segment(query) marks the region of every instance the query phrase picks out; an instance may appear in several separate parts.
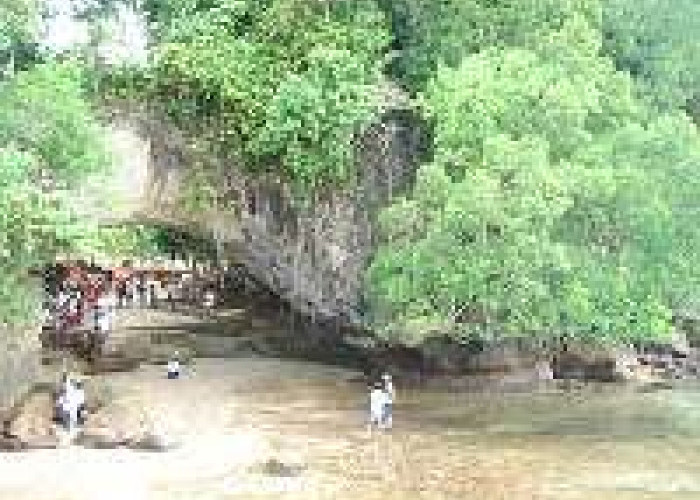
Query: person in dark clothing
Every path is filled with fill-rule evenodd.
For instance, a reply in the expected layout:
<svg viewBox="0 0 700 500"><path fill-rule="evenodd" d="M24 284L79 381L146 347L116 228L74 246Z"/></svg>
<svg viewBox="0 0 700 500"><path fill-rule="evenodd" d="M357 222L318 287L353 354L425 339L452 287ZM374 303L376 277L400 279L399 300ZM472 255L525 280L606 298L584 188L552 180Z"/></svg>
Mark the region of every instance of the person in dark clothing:
<svg viewBox="0 0 700 500"><path fill-rule="evenodd" d="M76 399L77 413L77 424L81 426L84 425L86 418L85 393L84 385L82 381L79 380L75 382Z"/></svg>
<svg viewBox="0 0 700 500"><path fill-rule="evenodd" d="M148 293L150 298L149 302L150 306L153 310L157 308L156 299L157 301L156 290L156 286L153 282L148 285Z"/></svg>
<svg viewBox="0 0 700 500"><path fill-rule="evenodd" d="M27 443L21 440L19 436L15 435L12 431L12 422L8 419L3 420L2 432L0 436L0 450L5 451L16 452L25 450L28 448Z"/></svg>
<svg viewBox="0 0 700 500"><path fill-rule="evenodd" d="M118 298L119 308L123 308L126 298L126 284L124 280L120 280L117 286L117 294Z"/></svg>

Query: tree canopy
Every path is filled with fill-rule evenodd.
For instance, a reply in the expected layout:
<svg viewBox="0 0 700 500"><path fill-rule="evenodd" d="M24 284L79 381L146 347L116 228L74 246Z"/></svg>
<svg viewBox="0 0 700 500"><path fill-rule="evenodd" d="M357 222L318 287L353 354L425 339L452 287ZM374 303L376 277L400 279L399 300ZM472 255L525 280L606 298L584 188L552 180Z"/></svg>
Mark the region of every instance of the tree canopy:
<svg viewBox="0 0 700 500"><path fill-rule="evenodd" d="M210 152L221 162L277 175L306 193L321 183L340 183L353 177L357 136L382 117L381 88L395 82L407 89L420 113L434 126L432 156L418 170L415 186L379 213L380 243L368 267L366 293L372 327L404 343L418 343L435 334L464 338L472 336L572 334L589 343L661 338L670 332L672 312L697 298L700 280L693 264L698 255L697 186L700 140L696 124L699 106L697 2L681 0L666 10L656 0L392 0L325 1L311 0L143 0L140 7L149 21L150 57L147 65L112 67L101 73L105 90L155 105L188 133L196 147ZM66 198L48 198L36 185L38 173L69 183L109 162L83 81L97 76L86 57L66 63L45 60L15 72L0 85L0 166L6 171L1 198L6 207L4 254L17 255L22 241L35 241L25 256L5 263L16 271L70 241L86 250L92 243L101 248L152 248L159 238L153 231L81 230ZM0 51L31 39L31 1L0 5ZM206 200L213 179L197 164L190 171L192 197ZM101 0L96 5L109 8L111 1Z"/></svg>
<svg viewBox="0 0 700 500"><path fill-rule="evenodd" d="M76 59L62 62L48 58L26 69L14 68L0 83L0 323L15 323L37 320L37 310L41 303L41 284L32 282L29 277L29 270L52 262L58 253L72 252L88 257L101 250L112 253L135 248L134 240L148 241L148 237L128 228L118 231L100 227L90 214L83 214L77 209L81 203L76 189L88 174L108 174L112 160L105 134L84 86L86 77L84 63ZM19 26L10 34L25 33ZM3 3L2 8L18 8L19 4L10 6Z"/></svg>
<svg viewBox="0 0 700 500"><path fill-rule="evenodd" d="M459 338L475 335L553 335L567 332L586 342L613 342L657 338L670 332L671 311L689 295L697 294L697 274L688 263L697 255L696 206L692 193L698 192L693 176L700 157L700 137L687 116L677 112L658 113L637 97L638 83L601 54L602 31L586 15L573 14L559 25L537 28L536 35L486 48L463 58L455 68L440 62L421 99L435 123L435 158L420 169L414 193L388 207L381 219L385 239L369 269L369 287L376 319L387 335L419 342L431 335L448 332Z"/></svg>
<svg viewBox="0 0 700 500"><path fill-rule="evenodd" d="M352 143L354 134L369 124L379 111L375 88L380 83L389 34L383 14L372 0L349 2L323 2L303 0L224 0L206 1L182 0L165 2L153 0L145 3L155 44L152 65L143 73L128 73L128 78L136 82L137 95L152 104L161 103L175 122L192 131L210 148L226 157L236 157L243 167L258 171L272 168L297 185L308 187L320 182L347 179L352 167Z"/></svg>

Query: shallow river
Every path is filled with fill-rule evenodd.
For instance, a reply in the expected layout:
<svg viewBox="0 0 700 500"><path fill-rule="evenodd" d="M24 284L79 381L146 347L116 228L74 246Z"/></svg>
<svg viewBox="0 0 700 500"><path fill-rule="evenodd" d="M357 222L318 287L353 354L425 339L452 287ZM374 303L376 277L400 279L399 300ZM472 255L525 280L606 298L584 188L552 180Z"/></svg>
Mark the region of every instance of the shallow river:
<svg viewBox="0 0 700 500"><path fill-rule="evenodd" d="M120 412L139 407L165 418L164 428L182 444L179 449L162 455L144 452L87 450L78 447L0 456L0 498L26 499L139 498L169 499L270 498L369 499L444 498L506 499L535 498L551 499L700 498L700 393L693 387L647 393L611 386L600 386L564 392L546 388L530 393L505 393L501 391L457 392L396 387L395 428L388 434L369 436L365 427L366 388L353 380L354 373L315 364L265 359L198 359L195 374L179 381L165 380L161 368L147 366L133 372L107 376ZM278 479L259 473L259 465L270 457L305 467L296 478Z"/></svg>

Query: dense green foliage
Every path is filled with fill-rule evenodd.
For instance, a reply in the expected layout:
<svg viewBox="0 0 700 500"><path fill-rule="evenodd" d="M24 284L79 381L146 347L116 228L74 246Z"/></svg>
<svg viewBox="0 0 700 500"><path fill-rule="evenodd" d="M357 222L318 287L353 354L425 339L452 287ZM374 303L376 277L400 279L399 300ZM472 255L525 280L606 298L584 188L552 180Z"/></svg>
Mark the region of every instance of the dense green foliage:
<svg viewBox="0 0 700 500"><path fill-rule="evenodd" d="M79 69L73 64L51 63L16 73L0 84L0 218L0 269L0 313L2 321L17 321L31 318L39 304L36 300L37 291L28 280L28 269L52 261L57 252L68 248L76 237L83 234L87 224L78 220L72 207L75 202L70 196L71 188L80 178L81 173L94 172L107 162L96 123L91 118L88 106L81 97Z"/></svg>
<svg viewBox="0 0 700 500"><path fill-rule="evenodd" d="M671 312L698 294L698 276L691 264L697 253L695 172L700 152L698 133L681 108L697 109L697 34L694 2L684 1L660 13L658 2L622 0L490 0L319 2L308 0L229 1L225 0L151 0L146 3L156 41L152 65L143 73L115 75L116 86L133 88L139 96L162 103L179 124L189 125L206 148L254 170L270 169L306 187L325 180L344 180L352 165L352 137L379 115L373 94L384 78L395 79L413 94L434 126L434 157L420 169L414 190L379 214L382 242L369 268L367 289L373 325L405 342L416 343L437 332L456 336L527 333L537 336L568 332L593 343L655 337L669 332ZM206 174L193 173L192 188L200 199L207 199Z"/></svg>
<svg viewBox="0 0 700 500"><path fill-rule="evenodd" d="M698 274L691 264L698 254L697 207L698 182L693 178L700 161L700 135L684 114L658 114L636 98L638 83L616 70L611 60L601 56L602 35L591 15L573 13L560 24L542 25L517 38L506 35L502 44L483 39L454 68L445 59L428 82L422 102L436 124L434 161L421 168L413 195L397 201L382 214L381 223L385 239L372 264L369 275L375 323L384 327L385 334L415 343L436 332L457 336L505 334L545 336L565 332L592 343L659 337L670 331L671 310L698 292ZM502 33L512 33L516 25L498 25ZM554 2L563 7L584 2Z"/></svg>
<svg viewBox="0 0 700 500"><path fill-rule="evenodd" d="M427 82L437 69L439 62L454 68L465 57L487 47L522 46L536 41L541 30L557 29L574 15L583 15L592 26L599 26L601 14L597 0L521 0L517 2L485 0L379 0L391 17L393 27L394 47L399 51L391 66L391 73L412 91L423 90Z"/></svg>
<svg viewBox="0 0 700 500"><path fill-rule="evenodd" d="M176 123L195 133L206 147L257 171L272 168L298 185L309 186L325 180L346 180L352 166L352 140L355 134L371 122L378 112L375 88L380 83L383 58L389 36L382 13L372 0L349 2L321 2L305 0L224 0L208 1L182 0L165 2L153 0L145 3L156 43L152 65L140 74L126 73L138 95L152 103L161 102ZM127 86L119 79L113 86Z"/></svg>
<svg viewBox="0 0 700 500"><path fill-rule="evenodd" d="M34 0L3 0L0 4L0 52L6 51L12 48L14 45L32 40L36 24L37 2Z"/></svg>
<svg viewBox="0 0 700 500"><path fill-rule="evenodd" d="M0 102L0 144L12 144L23 150L32 151L43 166L50 168L53 176L65 180L76 179L79 174L91 173L107 165L108 159L106 152L107 145L81 86L82 76L81 68L75 63L59 63L51 62L37 66L30 71L19 72L7 83L0 87L2 98Z"/></svg>
<svg viewBox="0 0 700 500"><path fill-rule="evenodd" d="M81 202L75 191L87 174L109 175L110 157L104 135L83 90L84 74L78 62L46 62L26 71L18 71L0 83L0 322L20 322L36 320L40 299L40 285L29 279L28 271L52 262L58 253L69 253L78 257L89 258L96 254L131 254L149 240L150 236L132 228L101 228L95 220L77 210Z"/></svg>
<svg viewBox="0 0 700 500"><path fill-rule="evenodd" d="M0 5L0 80L16 71L26 69L37 63L40 58L39 50L35 41L35 37L38 25L39 0L1 0Z"/></svg>
<svg viewBox="0 0 700 500"><path fill-rule="evenodd" d="M380 89L389 79L404 85L434 127L433 157L419 169L415 186L406 196L394 200L379 216L381 243L368 269L367 292L374 327L402 342L419 343L430 335L447 333L457 338L498 334L545 336L567 332L591 343L662 337L670 331L671 312L694 300L699 293L697 201L700 137L688 114L700 117L698 2L682 0L665 10L654 0L362 0L354 1L278 0L144 0L153 43L149 65L113 69L105 75L106 90L156 105L188 133L197 148L256 172L272 171L306 192L321 183L352 179L355 149L353 139L381 115ZM5 291L24 267L45 259L62 244L85 253L153 252L173 244L159 230L86 228L73 219L70 196L49 198L36 189L36 172L49 170L55 180L68 182L109 162L81 84L88 74L79 65L46 63L13 75L0 90L0 164L6 173L0 197L7 207L5 255L18 255L21 241L33 242L25 256L6 258ZM0 4L0 19L0 50L30 38L30 3ZM215 179L203 164L192 165L188 195L194 211L212 204Z"/></svg>
<svg viewBox="0 0 700 500"><path fill-rule="evenodd" d="M620 69L628 71L638 79L641 96L663 109L684 106L690 98L697 95L700 83L700 3L693 0L678 0L668 4L655 0L606 0L603 4L604 47L606 54L613 58Z"/></svg>

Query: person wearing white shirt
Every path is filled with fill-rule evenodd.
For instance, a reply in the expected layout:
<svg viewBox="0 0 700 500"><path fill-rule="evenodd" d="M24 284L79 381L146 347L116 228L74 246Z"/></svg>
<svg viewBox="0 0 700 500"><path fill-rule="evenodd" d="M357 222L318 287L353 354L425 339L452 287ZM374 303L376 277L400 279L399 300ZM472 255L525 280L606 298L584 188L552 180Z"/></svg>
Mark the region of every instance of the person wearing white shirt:
<svg viewBox="0 0 700 500"><path fill-rule="evenodd" d="M382 422L385 428L390 429L393 424L393 416L394 388L392 378L388 373L384 373L382 377L384 385L383 389L385 393L385 397Z"/></svg>
<svg viewBox="0 0 700 500"><path fill-rule="evenodd" d="M112 310L110 298L106 292L98 297L95 307L96 317L96 331L98 336L97 343L100 348L104 345L111 330L112 322Z"/></svg>
<svg viewBox="0 0 700 500"><path fill-rule="evenodd" d="M110 289L107 293L107 303L108 313L110 317L110 324L113 325L116 317L117 299L116 294L114 290Z"/></svg>
<svg viewBox="0 0 700 500"><path fill-rule="evenodd" d="M180 353L176 352L172 358L168 361L167 368L167 375L168 379L175 379L179 378L180 374L180 364L178 358Z"/></svg>
<svg viewBox="0 0 700 500"><path fill-rule="evenodd" d="M63 385L61 394L59 398L59 406L61 410L63 423L64 427L68 432L72 433L76 427L78 418L77 419L78 408L77 404L79 396L76 393L76 389L72 380L68 378Z"/></svg>
<svg viewBox="0 0 700 500"><path fill-rule="evenodd" d="M375 383L370 393L370 417L369 428L370 432L374 429L382 429L383 425L384 405L385 407L387 397L386 393L383 389L381 383Z"/></svg>
<svg viewBox="0 0 700 500"><path fill-rule="evenodd" d="M142 296L141 295L140 290L139 283L135 277L131 284L131 294L130 296L132 300L132 307L138 307Z"/></svg>
<svg viewBox="0 0 700 500"><path fill-rule="evenodd" d="M210 288L205 291L203 304L204 306L204 312L205 316L211 317L216 303L216 298L214 290Z"/></svg>
<svg viewBox="0 0 700 500"><path fill-rule="evenodd" d="M85 418L85 405L86 399L85 392L82 381L76 381L75 388L73 393L74 399L73 403L76 409L76 421L78 425L83 425Z"/></svg>

